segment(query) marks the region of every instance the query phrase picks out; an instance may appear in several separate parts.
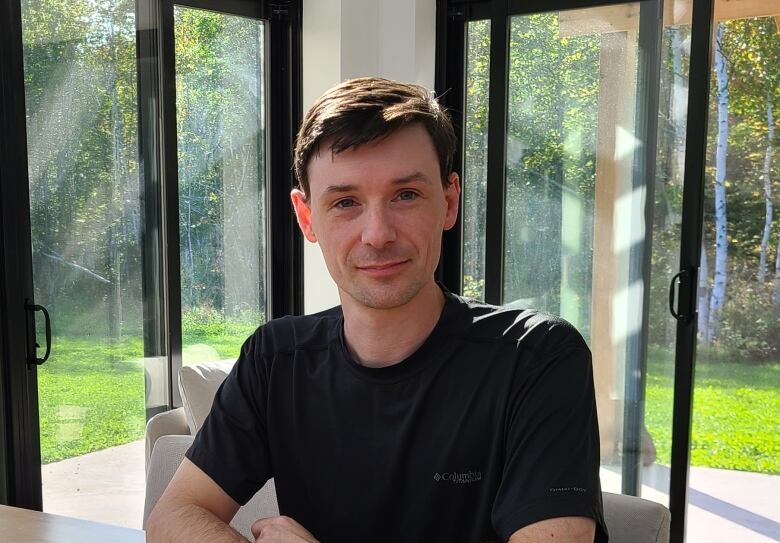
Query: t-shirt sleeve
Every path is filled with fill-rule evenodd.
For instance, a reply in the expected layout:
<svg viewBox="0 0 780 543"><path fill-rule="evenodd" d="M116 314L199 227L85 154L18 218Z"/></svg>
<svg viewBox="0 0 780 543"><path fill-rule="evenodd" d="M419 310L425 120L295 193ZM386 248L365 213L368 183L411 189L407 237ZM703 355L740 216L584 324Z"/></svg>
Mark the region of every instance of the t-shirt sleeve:
<svg viewBox="0 0 780 543"><path fill-rule="evenodd" d="M237 362L216 393L211 411L185 456L213 479L230 497L243 506L265 483L273 475L267 438L266 405L268 379L264 369L260 330L245 342Z"/></svg>
<svg viewBox="0 0 780 543"><path fill-rule="evenodd" d="M536 522L557 517L581 516L593 518L597 524L595 542L600 543L608 540L603 517L602 499L599 478L599 438L590 351L583 341L558 343L551 354L520 354L512 394L509 401L505 422L506 447L502 478L492 512L492 522L497 533L506 541L519 529Z"/></svg>

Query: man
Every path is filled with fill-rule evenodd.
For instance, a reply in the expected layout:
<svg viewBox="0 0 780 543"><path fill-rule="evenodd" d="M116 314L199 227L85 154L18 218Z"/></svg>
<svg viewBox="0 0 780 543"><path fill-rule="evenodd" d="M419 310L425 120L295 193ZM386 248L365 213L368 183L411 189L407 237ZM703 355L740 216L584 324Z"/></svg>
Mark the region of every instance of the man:
<svg viewBox="0 0 780 543"><path fill-rule="evenodd" d="M319 243L328 269L338 287L342 306L315 315L277 319L261 327L243 346L240 358L216 396L211 414L149 520L149 541L242 541L227 525L234 514L268 479L274 476L281 517L257 520L252 529L257 541L313 542L446 541L577 542L606 541L598 476L598 436L590 354L581 336L564 321L530 311L506 310L457 298L434 281L442 234L456 222L460 190L458 175L450 170L456 142L450 120L429 93L420 87L374 78L347 81L326 93L310 110L299 132L295 152L295 169L300 185L291 195L300 228L307 240Z"/></svg>

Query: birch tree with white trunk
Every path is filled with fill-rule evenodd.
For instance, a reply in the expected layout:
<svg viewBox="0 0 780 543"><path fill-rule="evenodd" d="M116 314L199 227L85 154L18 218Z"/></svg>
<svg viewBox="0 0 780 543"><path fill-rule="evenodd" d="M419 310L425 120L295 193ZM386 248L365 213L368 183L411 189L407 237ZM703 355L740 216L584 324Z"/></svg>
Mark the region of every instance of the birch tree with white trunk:
<svg viewBox="0 0 780 543"><path fill-rule="evenodd" d="M775 130L774 124L772 98L771 92L767 89L766 100L767 140L763 170L763 184L765 204L765 216L763 233L761 243L758 277L759 284L764 284L766 280L768 252L769 242L772 229L773 215L773 195L771 169L773 153L773 146Z"/></svg>
<svg viewBox="0 0 780 543"><path fill-rule="evenodd" d="M709 321L704 338L706 343L710 343L717 338L720 324L720 312L724 304L727 284L728 242L726 191L726 174L728 147L729 125L729 94L726 58L723 53L722 43L724 31L724 25L719 22L716 33L715 54L715 63L717 86L717 115L718 119L717 140L715 162L716 167L715 178L715 241L714 276L709 305Z"/></svg>

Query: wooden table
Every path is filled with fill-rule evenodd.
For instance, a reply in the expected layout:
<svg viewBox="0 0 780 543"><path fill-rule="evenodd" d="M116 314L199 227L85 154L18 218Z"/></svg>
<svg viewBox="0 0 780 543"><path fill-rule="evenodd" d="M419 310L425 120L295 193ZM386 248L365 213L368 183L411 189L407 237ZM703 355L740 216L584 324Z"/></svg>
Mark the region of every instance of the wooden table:
<svg viewBox="0 0 780 543"><path fill-rule="evenodd" d="M0 505L0 542L5 543L139 543L145 543L145 532L138 530L34 511Z"/></svg>

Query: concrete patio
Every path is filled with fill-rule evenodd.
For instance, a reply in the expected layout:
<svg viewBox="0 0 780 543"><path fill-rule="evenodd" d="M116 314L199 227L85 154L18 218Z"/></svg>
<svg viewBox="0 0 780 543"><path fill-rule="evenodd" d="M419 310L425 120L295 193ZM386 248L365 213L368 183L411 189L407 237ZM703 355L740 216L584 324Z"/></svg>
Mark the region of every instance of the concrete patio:
<svg viewBox="0 0 780 543"><path fill-rule="evenodd" d="M141 528L144 502L144 441L136 442L43 466L44 511L134 528ZM688 543L768 543L780 541L780 476L715 469L691 467L688 518ZM668 500L668 466L653 465L643 470L642 496L666 505ZM600 471L604 491L620 492L620 468L606 466Z"/></svg>

